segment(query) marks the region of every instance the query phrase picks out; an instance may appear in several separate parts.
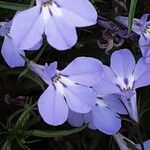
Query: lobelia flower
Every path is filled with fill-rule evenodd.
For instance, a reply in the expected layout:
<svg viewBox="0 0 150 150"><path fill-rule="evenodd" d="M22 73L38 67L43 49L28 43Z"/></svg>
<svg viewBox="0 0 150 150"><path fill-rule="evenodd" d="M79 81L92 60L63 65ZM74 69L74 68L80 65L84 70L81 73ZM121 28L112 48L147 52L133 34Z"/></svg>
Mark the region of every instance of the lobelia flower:
<svg viewBox="0 0 150 150"><path fill-rule="evenodd" d="M72 112L74 111L69 111L68 121L72 126L79 127L83 125L85 123L89 125L87 126L91 129L97 129L106 134L112 135L113 134L117 133L121 127L121 119L118 113L121 114L127 114L127 112L125 108L122 104L119 99L119 95L115 94L110 94L112 95L108 95L102 98L97 97L97 100L95 105L92 110L88 113L84 114L78 113Z"/></svg>
<svg viewBox="0 0 150 150"><path fill-rule="evenodd" d="M40 114L46 123L50 124L51 125L60 125L64 123L67 119L68 117L68 113L69 109L78 113L88 113L93 107L95 103L96 99L96 92L90 87L95 84L96 84L102 74L102 69L100 61L97 60L93 58L83 57L79 57L72 61L64 70L60 71L57 70L57 63L55 62L48 66L47 64L44 66L38 65L32 62L28 65L30 69L36 73L38 75L48 84L48 88L45 91L40 97L38 101L38 107Z"/></svg>
<svg viewBox="0 0 150 150"><path fill-rule="evenodd" d="M97 14L96 10L95 9L89 1L90 0L74 0L76 1L68 0L36 0L37 4L36 6L24 11L20 12L20 13L15 15L13 23L11 29L10 34L15 44L16 45L21 49L28 49L32 47L41 40L42 40L42 35L45 34L47 38L48 43L53 47L59 50L63 50L71 48L77 41L77 36L75 27L83 27L92 25L96 24Z"/></svg>
<svg viewBox="0 0 150 150"><path fill-rule="evenodd" d="M114 52L111 57L110 63L110 67L103 65L103 71L104 75L102 79L101 77L99 84L95 85L94 88L97 92L103 95L107 95L115 93L122 95L125 99L127 99L130 104L128 105L133 109L131 117L132 116L136 116L132 118L136 121L137 121L137 117L135 106L136 106L136 98L134 98L135 96L135 89L136 89L140 87L146 86L150 84L150 80L149 75L150 77L150 69L149 71L150 66L143 61L143 58L139 59L139 60L136 65L135 60L131 52L127 49L122 49L118 51L116 51Z"/></svg>
<svg viewBox="0 0 150 150"><path fill-rule="evenodd" d="M138 19L134 18L133 20L132 27L132 31L139 35L140 35L139 44L140 47L142 52L142 55L147 58L149 56L150 42L150 20L149 22L148 18L150 15L150 14L145 14L140 18L142 19ZM116 16L116 21L117 21L126 26L127 28L128 24L128 17L118 16L117 18ZM148 61L149 63L149 60Z"/></svg>
<svg viewBox="0 0 150 150"><path fill-rule="evenodd" d="M4 36L4 41L2 46L1 53L3 57L7 64L11 67L15 67L24 66L25 62L20 55L26 56L25 55L24 50L19 49L13 42L11 37L10 36L10 30L12 23L12 21L8 21L10 22L1 22L0 25L0 36ZM32 50L36 49L35 50L40 48L42 43L40 42L39 42L32 48L30 49Z"/></svg>
<svg viewBox="0 0 150 150"><path fill-rule="evenodd" d="M141 36L141 38L150 38L150 21L147 21L150 14L145 14L140 18L142 19L138 19L134 18L133 20L132 27L132 31ZM128 17L121 16L117 16L115 19L122 24L127 27L128 27Z"/></svg>

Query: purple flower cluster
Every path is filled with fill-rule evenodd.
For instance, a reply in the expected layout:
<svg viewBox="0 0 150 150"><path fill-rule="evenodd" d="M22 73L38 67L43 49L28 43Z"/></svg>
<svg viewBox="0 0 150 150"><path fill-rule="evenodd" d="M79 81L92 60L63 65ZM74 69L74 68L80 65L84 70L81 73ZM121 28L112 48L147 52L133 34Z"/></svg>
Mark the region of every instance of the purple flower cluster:
<svg viewBox="0 0 150 150"><path fill-rule="evenodd" d="M28 67L45 81L49 85L45 92L41 95L39 99L38 104L39 111L44 121L51 125L59 125L63 123L67 120L72 125L78 127L85 123L92 129L98 129L103 132L107 134L113 134L119 131L121 127L121 118L118 114L128 114L133 120L138 121L138 116L136 100L136 90L137 88L146 86L150 84L150 68L149 64L145 63L144 58L140 58L136 65L133 55L128 49L121 49L121 50L114 52L111 57L111 62L110 67L103 64L98 60L93 58L85 57L79 57L72 61L64 70L58 71L57 68L57 63L55 62L49 65L42 66L32 62L28 63Z"/></svg>
<svg viewBox="0 0 150 150"><path fill-rule="evenodd" d="M111 55L110 62L110 66L106 66L96 59L88 57L79 57L73 60L67 67L62 70L57 70L57 62L54 62L49 65L48 64L42 65L37 64L32 61L28 62L28 67L42 79L48 86L47 88L40 97L38 101L38 106L39 112L43 119L46 123L55 126L60 125L67 121L69 123L73 126L78 127L82 126L84 124L88 124L88 127L92 129L97 129L107 134L115 134L121 129L121 118L120 114L128 115L138 123L138 115L136 99L136 89L150 84L150 46L147 45L150 44L150 22L147 20L149 15L145 14L140 20L134 18L132 30L136 33L140 35L139 43L143 56L136 62L132 53L127 49L123 49L116 51ZM0 35L4 37L4 42L2 48L2 54L5 60L11 68L12 67L23 66L25 62L20 55L25 56L24 50L37 50L42 46L43 36L46 37L47 41L50 45L58 50L63 50L70 49L77 41L76 27L83 27L93 25L96 23L97 15L96 11L89 0L36 0L36 6L21 12L18 11L11 22L4 22L0 24ZM127 26L127 18L120 16L115 19L126 26Z"/></svg>

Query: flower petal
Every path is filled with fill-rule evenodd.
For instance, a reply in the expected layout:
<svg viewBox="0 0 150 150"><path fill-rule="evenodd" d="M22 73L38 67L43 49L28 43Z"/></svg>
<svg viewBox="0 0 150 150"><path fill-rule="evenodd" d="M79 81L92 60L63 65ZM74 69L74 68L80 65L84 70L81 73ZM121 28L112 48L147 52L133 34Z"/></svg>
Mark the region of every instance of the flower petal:
<svg viewBox="0 0 150 150"><path fill-rule="evenodd" d="M44 80L47 84L51 84L52 80L52 78L56 75L57 67L57 62L54 62L49 65L46 63L45 65L41 65L37 64L32 61L31 60L28 64L28 67L35 73Z"/></svg>
<svg viewBox="0 0 150 150"><path fill-rule="evenodd" d="M92 21L87 19L83 17L79 14L72 11L68 9L63 8L59 8L61 12L64 17L64 20L70 24L71 25L75 27L82 27L89 26L95 24L96 24L96 18L95 21Z"/></svg>
<svg viewBox="0 0 150 150"><path fill-rule="evenodd" d="M52 16L49 14L47 22L45 26L45 33L47 37L48 43L53 47L59 50L63 50L70 49L77 41L77 36L76 32L75 27L72 26L67 23L66 22L63 18L64 17L59 14L60 13L57 9L59 8L52 7L51 10L53 16ZM43 13L46 13L48 16L49 10L50 9L46 8L47 7L43 8ZM57 11L58 11L59 13L55 13Z"/></svg>
<svg viewBox="0 0 150 150"><path fill-rule="evenodd" d="M138 116L137 103L137 99L136 94L134 95L130 98L131 110L131 112L130 117L137 122L138 122Z"/></svg>
<svg viewBox="0 0 150 150"><path fill-rule="evenodd" d="M43 43L43 39L42 39L32 47L28 49L28 51L31 50L31 51L34 50L39 50L41 47Z"/></svg>
<svg viewBox="0 0 150 150"><path fill-rule="evenodd" d="M75 59L65 68L65 69L60 72L62 73L60 74L65 75L70 77L68 78L76 83L88 86L91 86L97 83L100 79L103 73L101 63L99 60L93 58L87 57L79 57Z"/></svg>
<svg viewBox="0 0 150 150"><path fill-rule="evenodd" d="M92 88L84 87L86 86L76 85L72 85L74 86L67 85L67 86L64 90L64 95L66 99L68 105L71 110L78 113L86 113L90 111L94 105L96 100L96 93L94 92Z"/></svg>
<svg viewBox="0 0 150 150"><path fill-rule="evenodd" d="M93 121L92 111L89 112L85 114L83 114L84 118L86 124L88 124L88 128L93 129L91 130L96 130L97 129L94 124Z"/></svg>
<svg viewBox="0 0 150 150"><path fill-rule="evenodd" d="M150 57L150 38L147 38L143 35L141 35L139 40L139 44L143 57Z"/></svg>
<svg viewBox="0 0 150 150"><path fill-rule="evenodd" d="M10 67L15 67L24 66L25 62L24 60L20 55L20 54L24 56L25 55L23 50L20 50L16 47L15 46L12 41L12 39L6 36L5 36L1 51L2 55L6 62Z"/></svg>
<svg viewBox="0 0 150 150"><path fill-rule="evenodd" d="M150 85L150 71L148 72L146 72L142 75L141 76L138 80L137 79L134 85L135 90L137 88L146 86Z"/></svg>
<svg viewBox="0 0 150 150"><path fill-rule="evenodd" d="M150 14L145 14L140 18L139 22L140 21L139 23L142 25L148 21L148 18Z"/></svg>
<svg viewBox="0 0 150 150"><path fill-rule="evenodd" d="M116 83L116 77L112 71L108 66L103 65L103 70L104 74L103 75L101 79L100 77L100 81L95 85L94 84L94 88L98 94L107 95L115 93L119 93L121 92L119 88Z"/></svg>
<svg viewBox="0 0 150 150"><path fill-rule="evenodd" d="M56 75L57 69L57 62L56 61L54 62L49 65L45 64L44 68L44 72L48 77L49 75L49 79L50 79Z"/></svg>
<svg viewBox="0 0 150 150"><path fill-rule="evenodd" d="M133 20L132 27L132 31L139 35L141 35L140 24L139 25L140 21L141 20L134 18ZM115 20L122 24L123 25L127 27L128 27L128 17L121 16L117 16L116 18L115 16Z"/></svg>
<svg viewBox="0 0 150 150"><path fill-rule="evenodd" d="M39 112L42 117L47 124L53 125L55 126L63 124L67 119L68 117L68 108L64 98L63 95L56 90L54 89L53 85L49 85L49 86L40 97L38 101L38 106Z"/></svg>
<svg viewBox="0 0 150 150"><path fill-rule="evenodd" d="M120 97L122 98L120 99L126 108L129 116L135 121L138 122L138 118L137 105L136 95L136 91L134 91L134 95L132 97L128 98L127 98L124 96Z"/></svg>
<svg viewBox="0 0 150 150"><path fill-rule="evenodd" d="M134 89L141 87L146 86L150 84L150 77L149 79L150 73L150 68L149 64L145 62L144 58L141 58L137 63L136 68L135 66L135 70L133 74L134 74L135 81L134 85Z"/></svg>
<svg viewBox="0 0 150 150"><path fill-rule="evenodd" d="M42 17L40 14L40 6L36 6L32 8L21 12L16 14L13 20L12 26L10 32L10 36L12 37L14 44L20 48L21 49L29 49L36 45L40 40L41 42L43 31L44 33L44 26L43 22Z"/></svg>
<svg viewBox="0 0 150 150"><path fill-rule="evenodd" d="M135 60L131 52L129 51L131 50L126 49L122 49L118 51L116 51L114 52L111 57L111 64L110 66L113 71L116 75L117 76L123 79L127 79L131 74L132 76L132 73L135 67Z"/></svg>
<svg viewBox="0 0 150 150"><path fill-rule="evenodd" d="M95 106L92 111L93 117L93 122L94 124L98 129L106 134L112 135L113 134L117 133L121 127L121 120L118 114L116 113L115 113L108 108L104 106L100 107L102 106Z"/></svg>
<svg viewBox="0 0 150 150"><path fill-rule="evenodd" d="M121 98L120 95L114 94L110 94L112 95L108 95L103 98L104 103L113 111L121 114L128 114L127 110L126 109L122 103L120 99Z"/></svg>
<svg viewBox="0 0 150 150"><path fill-rule="evenodd" d="M67 10L67 9L71 11L82 18L88 21L90 23L86 24L88 23L84 24L87 26L88 25L92 25L96 23L97 17L97 13L95 9L92 4L91 4L89 0L74 0L76 1L68 0L56 0L56 3L60 6ZM73 17L71 20L70 16L72 15L69 16L68 14L69 18L68 19L77 27L83 26L83 21L81 25L81 22L75 23L75 21Z"/></svg>
<svg viewBox="0 0 150 150"><path fill-rule="evenodd" d="M83 114L74 112L70 110L69 109L68 122L71 126L77 127L81 127L84 123L84 121Z"/></svg>

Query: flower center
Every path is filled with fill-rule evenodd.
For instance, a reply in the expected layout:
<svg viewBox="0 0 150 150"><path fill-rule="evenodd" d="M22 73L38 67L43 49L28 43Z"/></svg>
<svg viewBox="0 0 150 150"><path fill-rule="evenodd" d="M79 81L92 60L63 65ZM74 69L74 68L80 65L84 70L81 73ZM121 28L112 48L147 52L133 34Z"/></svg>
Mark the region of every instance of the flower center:
<svg viewBox="0 0 150 150"><path fill-rule="evenodd" d="M72 86L76 84L66 76L61 75L59 74L60 75L56 74L58 75L54 76L52 80L53 84L58 91L63 95L65 94L64 91L65 88L67 88L67 86L71 85Z"/></svg>
<svg viewBox="0 0 150 150"><path fill-rule="evenodd" d="M56 84L59 82L60 83L65 87L67 87L67 85L75 85L75 83L66 76L62 75L58 72L57 73L53 78L52 76L52 81L55 85Z"/></svg>
<svg viewBox="0 0 150 150"><path fill-rule="evenodd" d="M52 1L48 1L42 4L42 12L45 25L46 24L47 24L51 17L51 16L55 16L60 17L62 16L62 14L58 8L59 8L59 6L56 2Z"/></svg>
<svg viewBox="0 0 150 150"><path fill-rule="evenodd" d="M42 6L44 6L44 7L52 5L53 1L51 0L43 0L42 2Z"/></svg>
<svg viewBox="0 0 150 150"><path fill-rule="evenodd" d="M53 83L57 83L61 78L60 74L58 73L57 72L53 78L52 76L52 81Z"/></svg>
<svg viewBox="0 0 150 150"><path fill-rule="evenodd" d="M117 77L117 81L116 79L117 84L121 90L122 91L128 91L133 89L134 79L133 75L132 75L127 78L123 79L119 77Z"/></svg>

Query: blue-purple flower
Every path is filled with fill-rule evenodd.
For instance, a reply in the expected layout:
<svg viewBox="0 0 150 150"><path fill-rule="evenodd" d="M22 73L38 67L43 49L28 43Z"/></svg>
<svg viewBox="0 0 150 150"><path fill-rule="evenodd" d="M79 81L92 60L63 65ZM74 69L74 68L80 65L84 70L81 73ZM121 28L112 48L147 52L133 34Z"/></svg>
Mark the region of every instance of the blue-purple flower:
<svg viewBox="0 0 150 150"><path fill-rule="evenodd" d="M97 15L97 13L95 9L89 1L90 0L74 0L76 1L68 0L37 0L37 4L36 6L29 9L21 12L15 15L12 25L10 33L10 35L12 38L15 45L21 49L29 49L35 45L40 41L42 41L43 37L41 36L46 35L48 43L53 47L59 50L63 50L71 48L77 41L77 36L75 27L81 27L93 25L96 23Z"/></svg>
<svg viewBox="0 0 150 150"><path fill-rule="evenodd" d="M40 114L46 123L50 124L51 125L58 125L62 124L66 121L68 117L68 113L69 109L70 109L75 112L80 113L87 113L94 107L96 100L96 93L92 88L91 86L95 84L99 80L102 75L102 69L100 61L97 60L93 58L83 57L79 57L72 61L64 70L60 71L57 70L57 63L55 62L51 64L48 67L47 63L45 66L38 65L32 62L29 63L29 68L42 78L48 85L48 87L40 97L38 101L38 107Z"/></svg>
<svg viewBox="0 0 150 150"><path fill-rule="evenodd" d="M12 23L12 21L7 21L9 22L1 22L0 25L0 36L3 36L4 38L3 44L2 46L1 53L3 57L7 64L11 67L15 67L24 66L25 62L23 58L19 55L25 56L24 50L18 48L14 43L10 35L10 30ZM32 50L36 50L40 48L42 44L41 42L38 42L36 45L29 49Z"/></svg>
<svg viewBox="0 0 150 150"><path fill-rule="evenodd" d="M95 105L92 110L88 113L85 114L77 113L70 111L69 112L68 121L72 126L79 127L83 125L84 123L87 124L90 129L97 129L106 134L107 134L111 135L116 133L120 130L121 126L121 119L118 113L121 114L127 114L127 112L125 108L122 104L120 100L120 96L116 94L112 94L104 97L103 98L97 97L97 100Z"/></svg>
<svg viewBox="0 0 150 150"><path fill-rule="evenodd" d="M143 57L146 59L146 62L149 62L149 55L150 51L149 53L150 45L150 20L149 22L148 18L150 15L150 14L145 14L140 18L142 19L138 19L134 18L133 20L132 27L132 31L139 35L140 35L139 43L139 47L140 46ZM118 16L116 17L116 21L117 21L126 26L127 28L128 24L128 17Z"/></svg>
<svg viewBox="0 0 150 150"><path fill-rule="evenodd" d="M143 36L140 38L150 38L150 21L148 21L148 18L150 14L144 14L141 18L141 19L134 18L133 20L132 27L132 31L141 36ZM115 19L122 24L127 27L128 27L128 17L121 16L117 16Z"/></svg>
<svg viewBox="0 0 150 150"><path fill-rule="evenodd" d="M126 106L132 119L136 121L138 121L137 111L136 106L136 100L135 96L136 92L135 91L137 88L146 86L150 84L150 66L143 61L143 58L139 59L139 60L136 65L135 60L131 52L127 49L121 49L123 50L115 51L112 55L110 61L110 67L103 65L103 71L104 75L103 77L98 84L94 86L94 88L97 92L98 93L105 95L107 95L115 93L121 95L122 95L122 99Z"/></svg>
<svg viewBox="0 0 150 150"><path fill-rule="evenodd" d="M110 63L110 67L103 65L104 76L101 78L100 83L95 86L96 91L99 93L106 95L110 94L115 93L123 95L128 95L128 97L131 93L131 97L134 93L135 89L139 88L140 87L146 86L150 84L150 80L149 76L150 74L149 65L145 63L144 64L143 58L139 59L139 60L136 65L135 59L130 50L126 49L120 49L122 50L115 51L111 56Z"/></svg>

